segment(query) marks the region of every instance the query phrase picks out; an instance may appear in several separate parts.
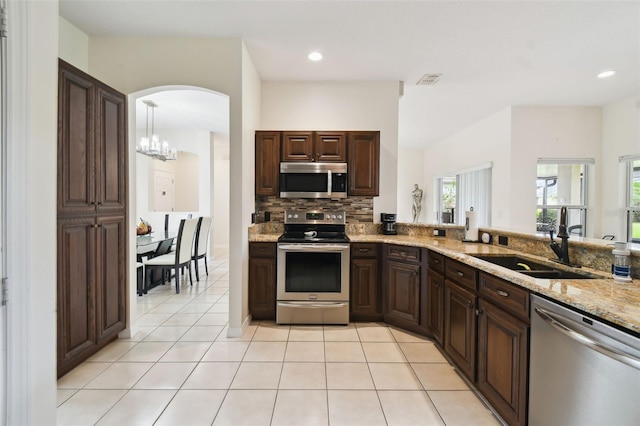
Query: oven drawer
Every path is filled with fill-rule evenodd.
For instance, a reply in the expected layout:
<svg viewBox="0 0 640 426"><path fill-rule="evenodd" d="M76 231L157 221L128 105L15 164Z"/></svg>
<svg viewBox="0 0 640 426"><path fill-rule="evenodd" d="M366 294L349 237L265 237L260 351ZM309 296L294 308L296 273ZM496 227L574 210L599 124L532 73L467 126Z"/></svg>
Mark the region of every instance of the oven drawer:
<svg viewBox="0 0 640 426"><path fill-rule="evenodd" d="M349 301L327 302L284 301L277 302L276 324L337 324L346 325L349 321Z"/></svg>

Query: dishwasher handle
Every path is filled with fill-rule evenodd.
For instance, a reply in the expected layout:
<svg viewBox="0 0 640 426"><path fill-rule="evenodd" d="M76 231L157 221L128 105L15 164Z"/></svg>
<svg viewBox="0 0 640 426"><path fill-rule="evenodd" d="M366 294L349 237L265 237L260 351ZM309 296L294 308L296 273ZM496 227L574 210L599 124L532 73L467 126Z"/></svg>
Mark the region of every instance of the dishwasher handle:
<svg viewBox="0 0 640 426"><path fill-rule="evenodd" d="M619 350L611 346L588 337L572 328L561 320L559 316L539 307L535 307L534 310L543 320L560 332L585 346L611 358L634 368L640 370L640 359L632 355Z"/></svg>

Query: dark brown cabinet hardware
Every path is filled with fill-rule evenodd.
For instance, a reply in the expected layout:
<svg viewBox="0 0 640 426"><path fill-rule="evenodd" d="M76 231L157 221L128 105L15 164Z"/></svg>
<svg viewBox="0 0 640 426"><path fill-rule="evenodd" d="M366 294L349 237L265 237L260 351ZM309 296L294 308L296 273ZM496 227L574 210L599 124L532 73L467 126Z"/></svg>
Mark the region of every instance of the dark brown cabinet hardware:
<svg viewBox="0 0 640 426"><path fill-rule="evenodd" d="M505 297L509 297L509 293L503 290L496 290L496 293L500 296Z"/></svg>

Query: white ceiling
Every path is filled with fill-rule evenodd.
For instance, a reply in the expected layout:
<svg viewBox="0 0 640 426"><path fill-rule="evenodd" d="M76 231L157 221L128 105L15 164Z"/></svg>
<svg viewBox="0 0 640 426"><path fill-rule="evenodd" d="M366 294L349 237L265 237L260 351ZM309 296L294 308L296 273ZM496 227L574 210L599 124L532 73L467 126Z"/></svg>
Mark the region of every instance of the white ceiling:
<svg viewBox="0 0 640 426"><path fill-rule="evenodd" d="M601 105L640 92L640 2L636 1L376 1L287 1L89 0L60 0L60 15L90 35L237 37L244 39L261 79L267 81L388 80L405 82L405 92L400 102L399 143L405 146L423 146L452 134L510 105ZM443 73L435 86L416 86L417 81L424 73ZM320 50L326 58L317 64L307 61L306 54L315 49ZM613 68L618 73L610 79L596 79L596 73Z"/></svg>

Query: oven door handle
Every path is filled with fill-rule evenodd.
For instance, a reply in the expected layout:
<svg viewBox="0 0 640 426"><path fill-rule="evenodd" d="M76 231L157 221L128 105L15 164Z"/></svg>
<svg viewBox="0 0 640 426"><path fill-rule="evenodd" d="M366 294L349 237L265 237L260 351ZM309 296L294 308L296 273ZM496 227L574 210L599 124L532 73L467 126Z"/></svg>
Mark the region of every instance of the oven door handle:
<svg viewBox="0 0 640 426"><path fill-rule="evenodd" d="M284 306L300 307L309 308L342 308L349 305L345 302L320 302L322 303L314 302L285 302L281 301L277 304Z"/></svg>
<svg viewBox="0 0 640 426"><path fill-rule="evenodd" d="M328 170L327 173L328 182L327 189L328 196L331 197L332 191L332 174L331 170Z"/></svg>
<svg viewBox="0 0 640 426"><path fill-rule="evenodd" d="M279 250L288 251L321 251L325 252L332 251L341 251L350 249L348 244L281 244L277 246Z"/></svg>

